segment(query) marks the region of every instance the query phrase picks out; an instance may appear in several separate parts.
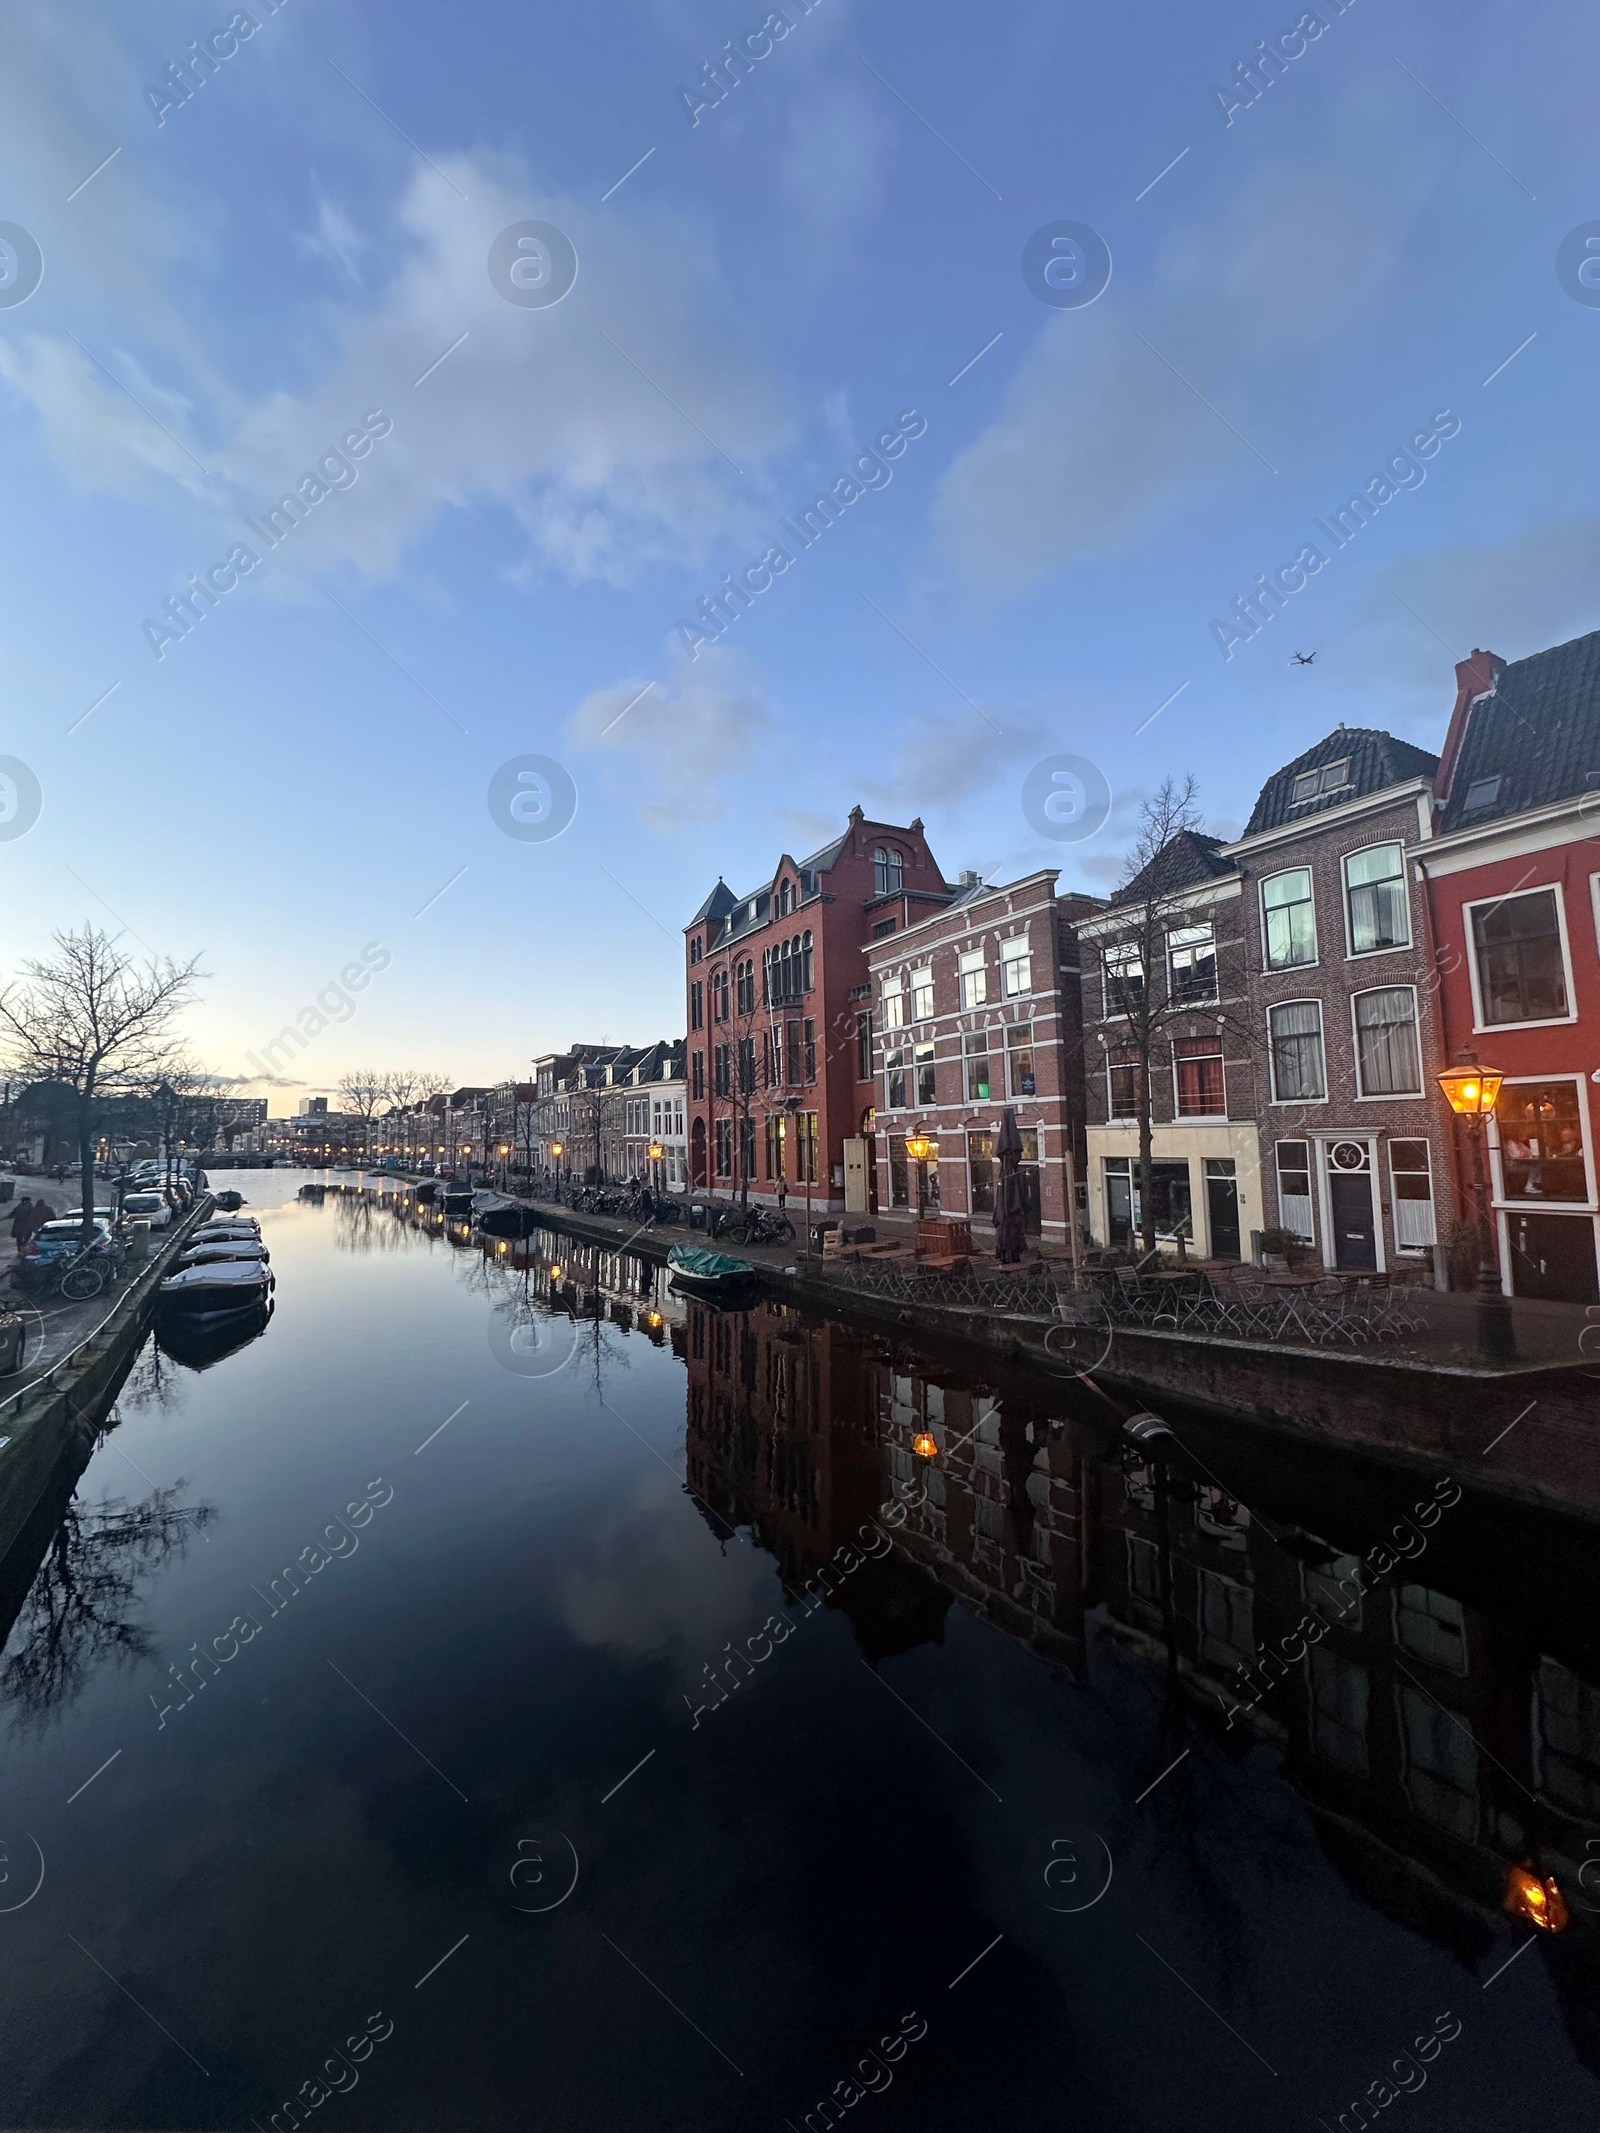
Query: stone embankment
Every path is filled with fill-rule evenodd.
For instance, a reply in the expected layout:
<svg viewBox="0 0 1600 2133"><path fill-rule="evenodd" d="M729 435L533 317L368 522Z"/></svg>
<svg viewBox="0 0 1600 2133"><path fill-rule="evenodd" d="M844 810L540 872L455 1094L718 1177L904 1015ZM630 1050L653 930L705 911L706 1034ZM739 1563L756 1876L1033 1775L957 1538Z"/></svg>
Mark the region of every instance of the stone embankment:
<svg viewBox="0 0 1600 2133"><path fill-rule="evenodd" d="M82 1306L84 1330L42 1370L29 1365L13 1380L0 1379L0 1558L8 1551L68 1459L88 1456L104 1411L143 1342L153 1313L158 1285L193 1230L213 1211L213 1197L203 1192L179 1222L152 1237L151 1257L127 1280L108 1307L104 1296Z"/></svg>

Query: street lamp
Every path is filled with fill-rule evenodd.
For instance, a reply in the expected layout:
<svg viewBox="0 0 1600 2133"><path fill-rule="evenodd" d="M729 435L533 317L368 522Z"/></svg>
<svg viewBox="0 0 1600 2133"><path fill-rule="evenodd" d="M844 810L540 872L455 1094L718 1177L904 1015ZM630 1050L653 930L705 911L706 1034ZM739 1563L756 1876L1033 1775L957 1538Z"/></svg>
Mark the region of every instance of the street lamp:
<svg viewBox="0 0 1600 2133"><path fill-rule="evenodd" d="M1473 1152L1474 1181L1477 1199L1478 1262L1476 1325L1479 1352L1488 1359L1508 1362L1516 1357L1515 1333L1509 1301L1503 1293L1491 1223L1484 1143L1487 1120L1493 1113L1503 1079L1502 1072L1481 1066L1474 1053L1466 1052L1458 1064L1437 1077L1454 1113L1466 1121Z"/></svg>
<svg viewBox="0 0 1600 2133"><path fill-rule="evenodd" d="M652 1189L659 1194L662 1189L662 1184L659 1167L664 1157L664 1149L660 1141L651 1141L647 1151L647 1158L652 1168Z"/></svg>

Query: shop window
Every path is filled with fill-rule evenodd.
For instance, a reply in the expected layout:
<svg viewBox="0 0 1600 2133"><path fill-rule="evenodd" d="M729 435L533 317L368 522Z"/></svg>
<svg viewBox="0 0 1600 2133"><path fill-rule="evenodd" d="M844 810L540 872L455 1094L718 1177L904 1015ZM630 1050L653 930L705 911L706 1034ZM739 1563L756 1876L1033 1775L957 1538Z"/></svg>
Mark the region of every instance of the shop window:
<svg viewBox="0 0 1600 2133"><path fill-rule="evenodd" d="M1542 1083L1523 1082L1503 1084L1496 1107L1504 1195L1507 1199L1586 1202L1588 1196L1579 1083L1571 1079Z"/></svg>
<svg viewBox="0 0 1600 2133"><path fill-rule="evenodd" d="M994 1134L973 1132L967 1136L970 1185L970 1208L973 1213L992 1216L994 1209L994 1185L995 1179Z"/></svg>

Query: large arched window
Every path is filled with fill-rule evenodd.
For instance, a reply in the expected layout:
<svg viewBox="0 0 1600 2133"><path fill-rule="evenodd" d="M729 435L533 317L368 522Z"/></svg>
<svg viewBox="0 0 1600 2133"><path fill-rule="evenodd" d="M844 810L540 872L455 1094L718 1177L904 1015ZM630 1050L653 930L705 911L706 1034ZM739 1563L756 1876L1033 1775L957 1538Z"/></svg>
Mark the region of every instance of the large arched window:
<svg viewBox="0 0 1600 2133"><path fill-rule="evenodd" d="M890 847L879 847L874 850L875 894L881 896L899 893L903 882L903 856L897 849Z"/></svg>
<svg viewBox="0 0 1600 2133"><path fill-rule="evenodd" d="M736 971L736 991L737 1013L741 1016L755 1012L756 1004L755 971L753 961L746 959L738 964Z"/></svg>
<svg viewBox="0 0 1600 2133"><path fill-rule="evenodd" d="M813 985L813 933L808 929L800 939L800 987L803 992L809 992Z"/></svg>

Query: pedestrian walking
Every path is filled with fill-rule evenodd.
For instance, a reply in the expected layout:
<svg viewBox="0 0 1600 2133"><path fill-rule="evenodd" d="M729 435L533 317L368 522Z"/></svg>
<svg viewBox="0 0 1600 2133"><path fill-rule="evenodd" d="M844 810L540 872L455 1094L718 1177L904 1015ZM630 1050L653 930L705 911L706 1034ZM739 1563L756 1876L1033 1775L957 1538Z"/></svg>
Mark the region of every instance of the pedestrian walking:
<svg viewBox="0 0 1600 2133"><path fill-rule="evenodd" d="M23 1196L10 1218L10 1231L14 1244L20 1249L31 1234L31 1224L33 1203L30 1196Z"/></svg>

